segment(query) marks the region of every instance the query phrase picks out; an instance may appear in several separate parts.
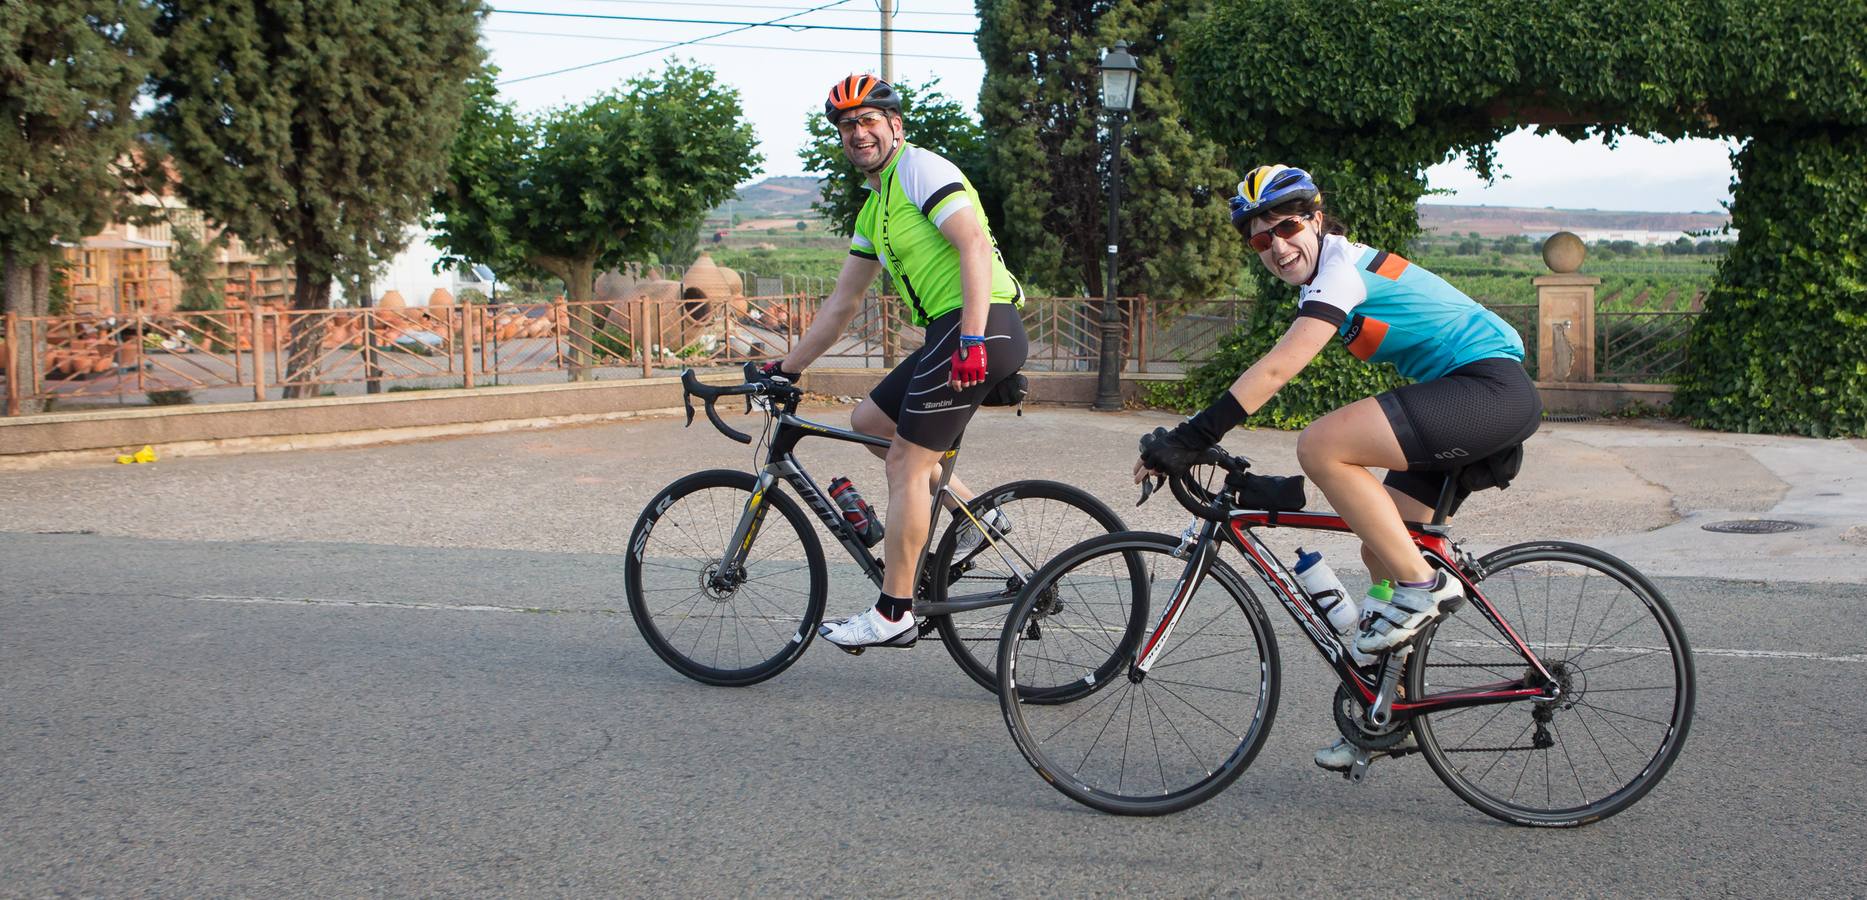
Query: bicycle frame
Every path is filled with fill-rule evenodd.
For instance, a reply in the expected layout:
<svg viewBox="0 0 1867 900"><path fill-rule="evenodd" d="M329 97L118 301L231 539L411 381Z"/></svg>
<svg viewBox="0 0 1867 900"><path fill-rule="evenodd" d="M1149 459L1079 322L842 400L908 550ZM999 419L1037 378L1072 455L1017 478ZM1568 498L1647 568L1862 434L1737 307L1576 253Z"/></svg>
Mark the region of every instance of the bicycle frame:
<svg viewBox="0 0 1867 900"><path fill-rule="evenodd" d="M1560 695L1556 680L1478 587L1465 566L1457 562L1458 554L1443 526L1406 523L1413 541L1432 565L1462 582L1470 599L1526 663L1526 676L1522 679L1398 701L1392 694L1408 651L1385 655L1372 674L1354 665L1342 638L1328 625L1326 615L1296 577L1254 531L1263 526L1353 533L1345 521L1336 515L1309 511L1285 512L1231 509L1225 522L1202 518L1198 537L1190 548L1190 557L1166 611L1144 643L1133 668L1143 677L1160 655L1174 627L1186 610L1186 600L1203 580L1221 543L1239 550L1340 679L1358 696L1378 725L1391 714L1411 715L1455 708L1529 700L1553 700Z"/></svg>
<svg viewBox="0 0 1867 900"><path fill-rule="evenodd" d="M883 448L892 446L888 439L801 419L787 404L760 400L771 413L770 447L765 464L721 560L721 572L729 572L744 561L768 508L767 493L781 480L791 486L872 582L879 586L883 578L883 562L865 545L834 503L805 470L794 451L804 438L813 436ZM928 544L922 548L921 576L915 592L920 594L931 559L932 540L943 498L953 497L956 515L964 515L985 536L979 547L955 563L963 563L990 548L1021 581L1027 581L1036 567L1013 547L1000 544L993 529L979 520L949 487L958 452L957 446L942 456L940 485L930 514ZM1015 588L952 597L940 602L915 599L915 613L928 617L964 612L994 606L1008 606L1016 599ZM1007 548L1018 563L1006 555Z"/></svg>

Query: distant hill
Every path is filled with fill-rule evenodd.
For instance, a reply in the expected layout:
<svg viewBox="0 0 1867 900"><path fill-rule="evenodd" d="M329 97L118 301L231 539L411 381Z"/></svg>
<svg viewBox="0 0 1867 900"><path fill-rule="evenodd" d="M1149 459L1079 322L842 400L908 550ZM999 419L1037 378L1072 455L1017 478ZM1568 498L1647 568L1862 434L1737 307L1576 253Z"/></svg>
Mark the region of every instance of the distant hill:
<svg viewBox="0 0 1867 900"><path fill-rule="evenodd" d="M815 217L810 205L820 197L820 178L800 176L775 176L740 188L734 201L717 207L709 213L709 219L726 219L734 213L745 219L785 218L790 219Z"/></svg>
<svg viewBox="0 0 1867 900"><path fill-rule="evenodd" d="M1727 212L1704 212L1682 213L1558 209L1554 208L1475 206L1421 203L1418 207L1421 226L1426 232L1465 234L1476 231L1481 237L1492 238L1529 233L1544 234L1560 230L1599 232L1614 231L1680 232L1719 228L1730 222Z"/></svg>
<svg viewBox="0 0 1867 900"><path fill-rule="evenodd" d="M1517 234L1541 234L1562 230L1598 232L1621 231L1678 232L1717 228L1729 223L1728 212L1679 213L1438 204L1419 204L1420 223L1427 232L1464 234L1475 231L1487 239ZM735 213L743 220L815 218L810 205L820 197L821 179L805 176L775 176L740 188L734 201L709 212L709 221L726 221Z"/></svg>

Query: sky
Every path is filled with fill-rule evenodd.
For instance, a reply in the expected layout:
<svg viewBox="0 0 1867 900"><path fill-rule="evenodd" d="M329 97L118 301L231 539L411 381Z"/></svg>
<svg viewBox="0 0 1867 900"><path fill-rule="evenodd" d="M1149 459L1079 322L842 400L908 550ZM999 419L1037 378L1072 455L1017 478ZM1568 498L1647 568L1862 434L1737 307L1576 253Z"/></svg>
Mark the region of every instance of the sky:
<svg viewBox="0 0 1867 900"><path fill-rule="evenodd" d="M831 82L852 72L880 72L879 34L844 28L876 28L880 23L878 0L488 0L495 12L485 20L483 40L500 74L500 93L527 113L584 101L631 77L653 74L675 59L709 67L740 93L741 103L758 136L764 160L760 176L805 174L798 153L808 139L804 119L820 106ZM1611 149L1596 141L1573 144L1561 138L1520 131L1500 141L1497 160L1504 177L1487 187L1458 160L1428 169L1429 186L1448 193L1428 197L1426 202L1675 212L1718 211L1730 197L1730 144L1720 141L1657 142L1628 136ZM942 91L973 111L984 68L971 34L979 26L972 0L896 0L895 78L921 85L937 78ZM786 25L820 26L809 30L769 27L740 28L735 23L771 22L783 17ZM638 19L685 19L711 22L651 22Z"/></svg>

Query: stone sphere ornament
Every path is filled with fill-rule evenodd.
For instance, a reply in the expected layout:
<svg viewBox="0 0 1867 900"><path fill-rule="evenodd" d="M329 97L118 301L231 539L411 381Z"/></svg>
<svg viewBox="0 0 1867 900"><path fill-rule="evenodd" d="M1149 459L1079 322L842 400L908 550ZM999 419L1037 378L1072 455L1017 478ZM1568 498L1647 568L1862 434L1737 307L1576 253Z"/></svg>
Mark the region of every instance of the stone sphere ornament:
<svg viewBox="0 0 1867 900"><path fill-rule="evenodd" d="M1546 264L1553 273L1568 274L1576 272L1584 261L1586 254L1585 244L1576 234L1566 231L1561 231L1550 236L1543 245L1543 257Z"/></svg>

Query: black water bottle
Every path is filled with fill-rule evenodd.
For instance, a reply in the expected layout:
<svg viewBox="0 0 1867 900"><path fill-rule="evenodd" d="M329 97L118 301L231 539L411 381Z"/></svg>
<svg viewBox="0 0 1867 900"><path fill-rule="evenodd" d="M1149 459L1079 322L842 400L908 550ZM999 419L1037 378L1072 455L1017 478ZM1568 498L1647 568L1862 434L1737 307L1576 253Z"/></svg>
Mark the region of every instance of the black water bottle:
<svg viewBox="0 0 1867 900"><path fill-rule="evenodd" d="M864 500L851 481L845 477L838 477L829 482L830 495L856 534L866 546L872 547L883 539L883 526L868 503Z"/></svg>

